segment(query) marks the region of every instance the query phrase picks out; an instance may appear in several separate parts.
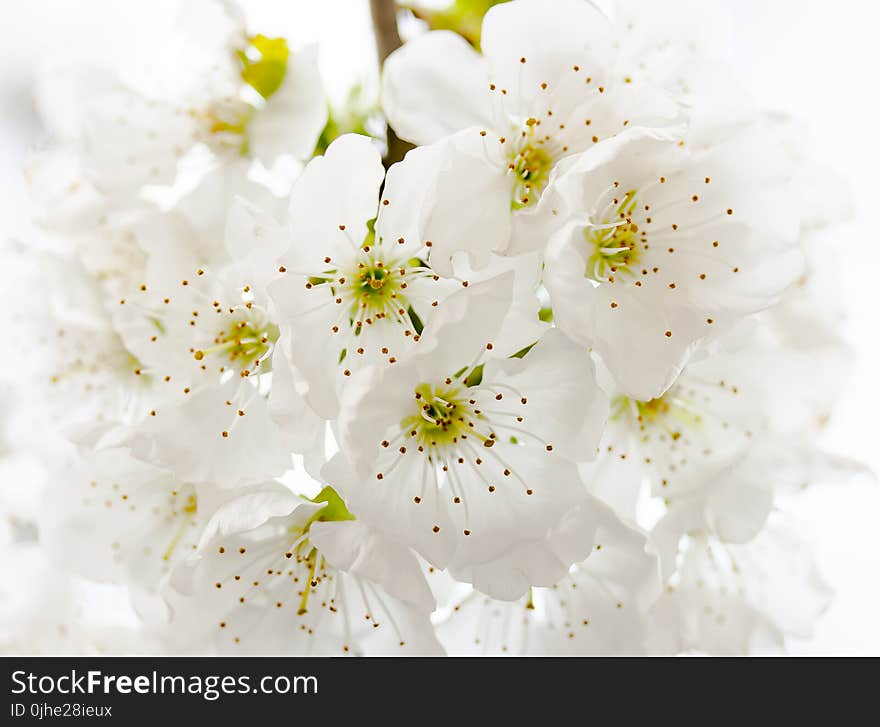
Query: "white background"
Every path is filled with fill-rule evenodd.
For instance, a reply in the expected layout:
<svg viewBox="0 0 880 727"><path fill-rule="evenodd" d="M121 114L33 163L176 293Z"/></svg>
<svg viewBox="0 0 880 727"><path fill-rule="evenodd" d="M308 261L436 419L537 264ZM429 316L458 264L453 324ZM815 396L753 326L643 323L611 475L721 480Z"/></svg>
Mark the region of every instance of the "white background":
<svg viewBox="0 0 880 727"><path fill-rule="evenodd" d="M879 10L877 4L854 0L736 0L705 0L699 5L717 4L719 29L728 31L737 76L766 108L791 114L804 121L813 134L812 152L848 179L857 219L839 225L839 238L824 262L838 279L838 297L847 302L848 314L844 332L853 345L854 366L847 392L828 431L827 445L880 471L880 439L878 435L880 356L877 316L880 311L880 159L877 70L880 66ZM82 58L107 63L148 56L173 19L174 0L0 0L0 236L27 237L29 225L27 199L19 170L28 148L42 137L30 99L33 77L43 63L65 63ZM864 481L852 486L819 489L806 494L798 508L807 532L819 548L820 564L838 595L811 639L791 646L802 653L880 653L880 625L876 616L880 596L879 487ZM331 94L340 99L350 81L373 75L373 49L367 0L244 0L251 27L298 42L320 41L322 70Z"/></svg>

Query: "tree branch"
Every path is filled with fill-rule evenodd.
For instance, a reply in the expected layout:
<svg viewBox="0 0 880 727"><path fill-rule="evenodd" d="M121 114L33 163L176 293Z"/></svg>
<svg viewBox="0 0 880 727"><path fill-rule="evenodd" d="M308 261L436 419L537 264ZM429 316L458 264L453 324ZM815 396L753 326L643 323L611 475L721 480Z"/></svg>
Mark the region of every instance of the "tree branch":
<svg viewBox="0 0 880 727"><path fill-rule="evenodd" d="M396 0L370 0L370 5L377 50L380 67L391 53L402 45L397 24L397 7ZM387 152L383 162L386 168L390 167L393 163L402 160L404 156L413 146L397 137L391 127L387 125Z"/></svg>

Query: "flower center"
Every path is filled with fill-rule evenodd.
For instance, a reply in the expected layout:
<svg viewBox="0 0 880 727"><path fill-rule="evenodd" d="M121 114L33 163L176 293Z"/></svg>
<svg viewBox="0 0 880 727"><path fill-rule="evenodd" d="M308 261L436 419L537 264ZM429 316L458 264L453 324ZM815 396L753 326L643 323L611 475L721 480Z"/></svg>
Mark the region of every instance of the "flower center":
<svg viewBox="0 0 880 727"><path fill-rule="evenodd" d="M406 268L395 261L385 262L382 257L365 248L362 258L351 273L345 277L342 290L344 299L351 305L351 317L356 320L373 319L380 319L396 314L403 315L408 307L408 303L404 294L406 287Z"/></svg>
<svg viewBox="0 0 880 727"><path fill-rule="evenodd" d="M333 261L329 257L324 260L329 268L309 276L305 287L310 290L316 288L329 289L335 303L346 308L350 323L356 336L364 324L371 325L383 319L390 319L409 328L411 322L408 316L410 307L406 292L410 284L428 277L439 280L438 276L421 261L415 258L408 260L385 257L381 246L372 244L372 236L360 247L354 261L340 268L332 267Z"/></svg>
<svg viewBox="0 0 880 727"><path fill-rule="evenodd" d="M646 401L640 401L619 395L614 401L612 407L612 418L618 418L623 415L631 416L639 430L643 432L650 426L662 429L675 441L679 439L685 429L696 430L701 426L703 418L695 409L690 401L683 398L672 389L661 397Z"/></svg>
<svg viewBox="0 0 880 727"><path fill-rule="evenodd" d="M485 419L478 410L474 410L474 400L467 397L465 385L447 379L443 385L437 387L427 383L420 383L415 390L416 412L404 419L401 423L402 430L416 440L420 448L428 448L434 450L444 450L455 446L461 439L465 439L470 435L481 438L475 431L475 422Z"/></svg>
<svg viewBox="0 0 880 727"><path fill-rule="evenodd" d="M637 205L636 190L630 190L621 198L615 196L604 215L600 216L602 223L586 228L585 233L589 254L584 275L597 282L613 282L616 274L634 275L630 267L638 263L640 255L639 244L645 244L647 240L645 231L640 233L639 226L632 221L632 215Z"/></svg>
<svg viewBox="0 0 880 727"><path fill-rule="evenodd" d="M278 327L258 314L236 318L216 335L212 346L194 351L194 358L200 362L207 356L217 356L239 370L242 376L247 376L257 368L268 357L279 337ZM252 313L255 309L247 309L248 313Z"/></svg>
<svg viewBox="0 0 880 727"><path fill-rule="evenodd" d="M526 120L526 130L521 132L519 141L509 162L508 169L514 178L511 206L514 210L525 208L535 203L546 186L554 161L554 157L547 145L547 140L539 137L536 131L538 121L533 118Z"/></svg>

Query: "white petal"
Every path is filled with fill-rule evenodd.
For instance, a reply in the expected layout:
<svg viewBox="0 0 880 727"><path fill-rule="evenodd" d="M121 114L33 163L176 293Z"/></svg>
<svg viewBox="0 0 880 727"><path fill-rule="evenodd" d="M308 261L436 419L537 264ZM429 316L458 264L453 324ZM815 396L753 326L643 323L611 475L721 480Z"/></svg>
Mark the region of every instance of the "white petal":
<svg viewBox="0 0 880 727"><path fill-rule="evenodd" d="M282 347L277 347L273 355L272 387L270 392L268 406L270 415L275 423L289 436L292 450L303 455L305 470L316 477L325 460L326 423L306 402L294 383L294 373Z"/></svg>
<svg viewBox="0 0 880 727"><path fill-rule="evenodd" d="M558 83L563 83L563 77L574 77L573 66L582 68L581 75L592 76L598 85L606 80L606 70L610 57L611 27L609 21L593 4L576 0L558 0L551 5L535 0L526 2L504 3L493 7L485 14L481 39L482 48L489 65L490 80L500 89L507 89L519 114L528 115L539 100L554 92Z"/></svg>
<svg viewBox="0 0 880 727"><path fill-rule="evenodd" d="M249 141L253 155L269 166L281 155L288 154L303 161L310 157L327 120L328 111L317 63L317 47L311 46L290 55L282 85L267 101L265 107L257 111L248 125Z"/></svg>
<svg viewBox="0 0 880 727"><path fill-rule="evenodd" d="M478 362L485 354L488 345L492 345L502 328L512 301L514 275L511 270L488 280L473 285L452 295L443 302L442 306L430 323L423 331L418 350L421 354L416 360L423 375L442 379L455 373L461 368Z"/></svg>
<svg viewBox="0 0 880 727"><path fill-rule="evenodd" d="M206 526L199 545L204 548L210 541L257 528L273 518L288 517L291 524L301 526L323 506L319 504L306 501L275 481L243 488L240 493L217 509Z"/></svg>
<svg viewBox="0 0 880 727"><path fill-rule="evenodd" d="M453 519L458 546L451 568L454 573L466 573L469 568L512 556L514 567L521 567L516 558L530 560L533 554L526 548L516 551L522 543L541 540L587 498L576 466L563 458L546 452L499 441L495 446L477 453L483 460L479 466L466 458L463 464L454 459L449 463L450 478L443 492L446 508ZM461 503L456 503L454 497L460 497Z"/></svg>
<svg viewBox="0 0 880 727"><path fill-rule="evenodd" d="M452 569L452 573L457 579L472 583L476 589L496 599L511 601L522 597L530 587L551 587L566 576L574 563L585 560L593 548L599 524L606 518L614 519L610 509L591 498L586 502L574 507L563 515L555 524L537 538L527 539L523 532L518 542L494 559L484 562Z"/></svg>
<svg viewBox="0 0 880 727"><path fill-rule="evenodd" d="M475 272L467 263L467 256L462 256L454 261L455 275L461 279L468 280L470 284L488 280L508 271L513 271L514 275L513 301L501 330L493 340L493 353L499 357L508 357L535 343L548 329L550 324L539 319L542 303L537 293L543 270L543 261L537 253L509 257L493 254L487 266Z"/></svg>
<svg viewBox="0 0 880 727"><path fill-rule="evenodd" d="M368 137L348 133L334 141L328 148L324 156L313 158L297 181L291 193L289 215L292 246L284 263L291 270L303 271L303 265L296 264L301 260L306 264L305 272L311 272L317 255L318 264L325 255L334 258L351 253L353 245L359 247L367 233L366 222L376 216L379 187L385 174L379 152Z"/></svg>
<svg viewBox="0 0 880 727"><path fill-rule="evenodd" d="M97 188L108 194L136 194L141 187L150 184L172 184L175 178L181 151L190 147L196 121L188 115L180 112L172 105L146 98L127 88L89 99L84 115L84 152L87 173Z"/></svg>
<svg viewBox="0 0 880 727"><path fill-rule="evenodd" d="M441 275L448 276L452 274L451 257L458 252L466 252L474 269L488 264L490 252L507 248L510 232L510 211L512 184L507 171L507 162L501 159L498 139L481 136L479 127L472 127L440 142L438 153L445 162L438 175L435 197L424 220L420 238L431 242L430 264Z"/></svg>
<svg viewBox="0 0 880 727"><path fill-rule="evenodd" d="M366 524L358 521L316 523L310 527L310 540L336 568L364 578L382 586L389 595L415 605L428 614L435 608L435 601L417 560L411 551L371 530Z"/></svg>
<svg viewBox="0 0 880 727"><path fill-rule="evenodd" d="M229 255L235 260L245 264L243 271L250 279L249 286L262 288L272 279L277 276L275 262L288 247L289 241L285 230L271 215L240 197L236 197L232 201L227 218L224 238Z"/></svg>
<svg viewBox="0 0 880 727"><path fill-rule="evenodd" d="M220 389L209 389L193 392L182 405L158 410L156 416L148 417L142 425L121 432L121 441L127 443L137 458L171 469L187 482L212 482L222 486L232 486L266 480L284 473L291 465L289 444L270 418L264 397L254 390L243 402L239 398L239 382L234 379ZM240 405L245 416L236 414ZM259 457L251 456L258 451Z"/></svg>
<svg viewBox="0 0 880 727"><path fill-rule="evenodd" d="M430 145L410 150L402 161L392 165L387 173L375 229L377 237L388 252L399 257L413 257L420 254L425 255L424 242L425 221L435 194L438 176L446 163L443 145Z"/></svg>
<svg viewBox="0 0 880 727"><path fill-rule="evenodd" d="M494 405L495 409L510 411L513 415L524 414L525 421L518 424L541 438L564 456L576 462L593 459L608 415L608 399L598 386L592 361L584 348L574 343L557 329L550 329L523 358L499 362L497 371L488 365L483 373L487 380L528 393L528 408L526 416L517 401L502 400Z"/></svg>
<svg viewBox="0 0 880 727"><path fill-rule="evenodd" d="M450 613L449 619L438 627L438 634L451 654L496 654L500 653L541 655L632 654L645 652L646 606L656 598L660 585L656 556L647 551L646 536L609 516L602 517L598 529L591 527L590 546L596 540L591 555L550 587L530 589L528 595L515 602L494 601L476 592L464 598Z"/></svg>
<svg viewBox="0 0 880 727"><path fill-rule="evenodd" d="M421 458L413 456L405 459L395 470L395 476L378 481L365 475L355 473L342 454L337 454L322 470L323 477L351 502L351 507L358 517L393 538L410 545L436 567L445 567L453 552L456 540L450 519L433 478L426 479L426 466Z"/></svg>
<svg viewBox="0 0 880 727"><path fill-rule="evenodd" d="M386 60L383 69L382 105L391 125L400 137L420 145L434 142L445 136L471 126L491 127L492 115L489 101L486 63L462 37L449 31L437 31L423 34L409 41Z"/></svg>

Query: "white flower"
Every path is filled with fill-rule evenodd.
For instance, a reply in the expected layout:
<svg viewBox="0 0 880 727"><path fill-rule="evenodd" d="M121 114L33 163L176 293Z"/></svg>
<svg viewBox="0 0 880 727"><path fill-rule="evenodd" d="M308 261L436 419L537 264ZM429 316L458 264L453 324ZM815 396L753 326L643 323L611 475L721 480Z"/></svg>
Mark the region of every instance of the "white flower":
<svg viewBox="0 0 880 727"><path fill-rule="evenodd" d="M42 524L46 529L46 544L57 560L65 562L70 570L96 581L130 585L137 591L156 594L163 577L179 562L195 550L205 524L220 500L213 488L193 485L178 479L173 473L136 460L125 449L117 448L86 455L74 466L55 472L50 479L47 512Z"/></svg>
<svg viewBox="0 0 880 727"><path fill-rule="evenodd" d="M718 349L691 362L671 386L661 396L647 400L632 399L611 386L611 410L595 461L580 467L592 492L611 505L624 517L637 518L637 507L646 484L651 496L661 498L668 504L683 496L711 485L720 474L742 459L750 448L767 438L770 417L786 415L783 410L775 410L765 397L767 388L749 363L750 348L742 353L728 340L730 350Z"/></svg>
<svg viewBox="0 0 880 727"><path fill-rule="evenodd" d="M233 3L215 2L201 6L217 24L205 23L199 28L183 28L175 61L166 71L176 83L181 76L187 82L176 98L165 88L151 96L123 83L109 70L87 68L48 76L38 89L38 105L49 128L78 154L83 178L113 203L135 200L145 185L167 185L174 182L181 160L197 145L205 145L218 159L232 163L241 154L271 165L284 153L301 160L310 156L328 115L317 67L314 47L293 52L285 39L247 34L241 14ZM212 27L213 37L195 37L208 27Z"/></svg>
<svg viewBox="0 0 880 727"><path fill-rule="evenodd" d="M847 351L825 337L813 341L814 322L779 316L782 304L746 320L699 351L667 391L651 400L638 400L621 393L608 383L612 409L595 461L580 466L591 491L625 517L644 522L643 497L647 494L660 500L669 511L663 519L666 544L661 551L674 553L680 536L695 527L705 527L726 541L745 542L761 528L780 488L793 491L807 483L853 475L858 469L852 464L821 451L816 441L838 390L839 367ZM823 386L815 386L817 369L822 371ZM805 334L795 342L786 338L800 331Z"/></svg>
<svg viewBox="0 0 880 727"><path fill-rule="evenodd" d="M247 204L239 203L232 207L228 221L227 250L228 261L214 269L196 266L197 256L173 238L151 255L151 276L128 296L118 301L116 317L122 336L140 362L133 374L155 381L155 397L136 425L108 435L105 444L128 444L137 457L172 470L186 481L234 485L280 476L290 465L290 452L322 448L322 422L301 404L299 420L284 419L284 430L272 419L266 400L271 387L272 360L279 328L265 292L268 282L277 274L275 261L285 241L275 236L271 221ZM295 392L287 393L286 409L297 406ZM246 247L237 231L246 226L250 245Z"/></svg>
<svg viewBox="0 0 880 727"><path fill-rule="evenodd" d="M379 151L366 136L346 135L333 142L324 156L311 161L293 189L289 214L290 245L279 266L284 275L270 286L270 295L279 312L281 335L279 344L295 370L295 383L317 413L329 420L338 415L340 393L353 374L373 364L393 365L413 347L443 299L454 291L491 274L511 269L517 271L516 315L497 342L500 352L511 354L536 340L541 331L534 288L540 271L537 256L513 262L495 258L487 270L474 274L463 261L456 264L456 278L442 278L427 263L433 242L421 236L421 223L433 189L436 149L415 149L389 170L379 203L379 190L384 174Z"/></svg>
<svg viewBox="0 0 880 727"><path fill-rule="evenodd" d="M325 477L336 482L362 518L407 543L436 566L475 567L501 558L520 544L544 540L549 529L589 499L577 473L576 462L592 458L607 409L607 402L597 387L590 358L556 331L550 331L521 359L492 360L488 357L510 303L512 277L509 273L449 297L411 355L393 367L374 367L351 383L339 419L340 446L354 468L354 476L347 476L338 456Z"/></svg>
<svg viewBox="0 0 880 727"><path fill-rule="evenodd" d="M657 557L648 551L646 536L625 525L608 511L599 507L601 522L595 535L595 544L589 557L549 587L531 588L526 596L512 602L497 601L474 591L453 605L449 617L437 628L440 638L450 655L506 653L527 655L573 654L622 654L643 653L645 649L646 611L659 593L660 579Z"/></svg>
<svg viewBox="0 0 880 727"><path fill-rule="evenodd" d="M789 501L792 496L818 484L851 482L858 478L872 477L861 464L823 451L809 440L791 435L779 437L765 435L764 439L743 454L741 459L702 483L701 487L667 502L666 511L652 528L652 539L660 556L665 577L672 575L679 551L695 533L701 533L723 544L747 544L760 537L773 513Z"/></svg>
<svg viewBox="0 0 880 727"><path fill-rule="evenodd" d="M0 374L31 394L28 410L37 419L44 418L40 438L44 445L48 429L78 442L92 442L109 426L132 423L141 417L153 392L152 383L132 375L139 364L115 329L92 277L70 256L30 250L21 245L11 244L2 253L3 287L9 297L27 304L5 308L1 321L7 336L7 348L0 364Z"/></svg>
<svg viewBox="0 0 880 727"><path fill-rule="evenodd" d="M460 285L457 281L442 281L424 262L429 244L419 237L415 223L430 189L429 180L423 180L425 152L417 150L390 171L380 205L378 192L384 177L380 154L368 137L347 134L331 144L324 156L312 160L293 189L289 214L289 246L278 267L284 274L269 290L282 319L282 345L290 361L305 382L305 396L317 412L329 419L338 413L338 393L345 379L362 367L381 361L395 361L418 339L422 323L438 300ZM368 223L375 219L374 231Z"/></svg>
<svg viewBox="0 0 880 727"><path fill-rule="evenodd" d="M199 251L201 265L217 262L216 256L223 253L224 212L238 193L272 213L277 205L273 193L287 194L293 167L310 156L326 120L326 107L312 47L294 53L283 38L247 35L241 14L232 2L186 4L195 13L180 21L185 32L172 40L179 46L150 61L159 76L183 88L130 89L110 71L97 68L54 69L42 76L37 88L37 104L54 143L31 156L25 169L41 228L75 249L83 264L114 300L145 279L148 258L164 240L186 238L191 249Z"/></svg>
<svg viewBox="0 0 880 727"><path fill-rule="evenodd" d="M712 67L718 72L721 61L725 61L729 55L728 16L732 16L732 8L722 7L710 8L684 0L669 0L661 5L647 0L614 0L610 5L610 18L614 28L614 44L621 60L636 78L645 77L666 87L684 86L682 76L686 77L688 67Z"/></svg>
<svg viewBox="0 0 880 727"><path fill-rule="evenodd" d="M545 282L551 296L555 323L576 341L592 346L608 367L624 394L645 401L658 397L671 385L698 343L746 315L772 304L801 271L802 257L796 244L797 220L787 194L787 162L759 127L752 127L707 148L695 148L652 134L636 132L617 138L576 159L538 206L551 213L541 216L555 231L547 246Z"/></svg>
<svg viewBox="0 0 880 727"><path fill-rule="evenodd" d="M383 105L393 127L404 138L422 144L443 140L443 167L424 234L434 242L433 267L446 271L450 255L465 248L477 267L485 265L490 251L505 251L514 225L531 214L559 161L590 148L632 126L667 126L679 118L679 107L661 91L639 83L618 66L610 22L591 3L567 0L551 4L525 1L500 4L487 12L482 29L482 57L457 35L440 30L415 38L385 61Z"/></svg>
<svg viewBox="0 0 880 727"><path fill-rule="evenodd" d="M132 202L123 210L109 206L106 197L84 178L78 154L68 147L51 147L31 155L25 164L24 177L27 182L29 196L34 208L34 222L43 233L67 248L76 250L86 270L97 278L101 285L117 296L119 288L131 284L131 275L142 275L146 254L138 242L143 231L158 228L158 235L164 234L163 225L151 204Z"/></svg>
<svg viewBox="0 0 880 727"><path fill-rule="evenodd" d="M172 268L185 249L202 266L228 263L229 255L225 242L228 210L234 207L237 197L242 197L270 215L282 216L281 200L263 183L251 179L248 170L251 162L243 158L212 165L200 177L194 189L170 191L151 200L111 201L99 193L71 167L74 155L67 149L52 148L30 158L26 171L31 197L38 207L37 223L50 239L76 254L86 271L93 276L110 301L118 300L156 273L156 266Z"/></svg>
<svg viewBox="0 0 880 727"><path fill-rule="evenodd" d="M810 547L784 523L773 522L752 541L744 545L724 544L704 533L696 533L690 538L680 563L677 575L651 611L652 633L650 639L651 651L665 653L694 652L716 654L743 654L763 650L784 651L786 636L807 637L815 621L829 604L831 591L816 567Z"/></svg>
<svg viewBox="0 0 880 727"><path fill-rule="evenodd" d="M784 469L773 456L779 452L772 447L759 447L744 454L742 460L731 464L700 483L701 487L665 502L666 510L652 530L652 539L660 556L665 579L672 575L676 566L676 558L684 541L695 533L703 533L725 544L747 544L760 533L775 505L776 490L788 483Z"/></svg>
<svg viewBox="0 0 880 727"><path fill-rule="evenodd" d="M623 516L647 524L656 519L650 509L662 510L651 534L669 576L673 571L682 536L702 531L726 543L747 543L759 533L776 503L778 494L796 492L813 483L850 477L860 472L855 464L823 452L814 441L822 411L827 411L836 386L803 385L823 363L824 346L816 349L804 338L805 353L777 339L778 331L768 324L767 312L740 325L700 352L663 396L645 402L618 393L612 397L611 413L595 462L580 466L590 490ZM654 498L653 504L644 500L645 494Z"/></svg>
<svg viewBox="0 0 880 727"><path fill-rule="evenodd" d="M174 572L167 596L173 613L167 636L176 647L203 649L207 643L220 653L345 654L422 654L441 653L428 617L434 602L414 554L377 533L353 517L331 486L309 502L280 486L253 494L245 494L222 507L212 520L197 553Z"/></svg>

